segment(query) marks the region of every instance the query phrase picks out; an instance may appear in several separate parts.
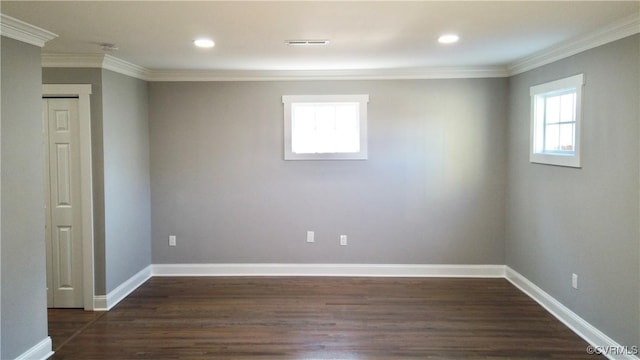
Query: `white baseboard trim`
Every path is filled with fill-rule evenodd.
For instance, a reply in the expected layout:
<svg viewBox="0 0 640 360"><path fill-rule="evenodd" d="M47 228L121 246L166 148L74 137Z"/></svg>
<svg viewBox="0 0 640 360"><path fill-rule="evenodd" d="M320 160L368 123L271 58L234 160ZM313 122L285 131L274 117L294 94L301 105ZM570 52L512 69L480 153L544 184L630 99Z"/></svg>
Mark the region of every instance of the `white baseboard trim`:
<svg viewBox="0 0 640 360"><path fill-rule="evenodd" d="M593 326L554 298L522 275L508 266L505 266L505 278L524 293L537 302L551 314L563 323L592 346L605 352L608 349L624 349L621 345ZM639 360L638 356L630 355L626 355L608 354L604 353L609 359L622 360ZM588 356L585 348L585 357L589 357Z"/></svg>
<svg viewBox="0 0 640 360"><path fill-rule="evenodd" d="M93 302L94 302L93 307L93 311L107 311L107 296L105 295L94 295Z"/></svg>
<svg viewBox="0 0 640 360"><path fill-rule="evenodd" d="M395 277L467 277L500 278L504 277L504 265L429 265L407 264L152 264L152 276L330 276Z"/></svg>
<svg viewBox="0 0 640 360"><path fill-rule="evenodd" d="M15 360L45 360L54 354L52 350L52 343L51 338L47 336L47 337L31 348L16 358Z"/></svg>
<svg viewBox="0 0 640 360"><path fill-rule="evenodd" d="M135 290L152 276L152 266L150 265L143 269L110 292L106 296L102 295L98 295L94 296L94 311L107 311L111 309L121 301L128 295Z"/></svg>

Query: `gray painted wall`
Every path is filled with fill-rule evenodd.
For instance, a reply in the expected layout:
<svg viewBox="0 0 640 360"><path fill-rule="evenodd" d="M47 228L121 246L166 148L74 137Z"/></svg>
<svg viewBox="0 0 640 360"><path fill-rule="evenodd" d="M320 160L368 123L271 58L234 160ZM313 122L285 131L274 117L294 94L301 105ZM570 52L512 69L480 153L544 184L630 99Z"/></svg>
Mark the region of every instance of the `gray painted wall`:
<svg viewBox="0 0 640 360"><path fill-rule="evenodd" d="M95 287L96 295L105 295L150 264L150 212L148 102L147 82L106 70L85 68L43 68L43 82L47 84L92 84L91 104L93 185L94 191L94 233Z"/></svg>
<svg viewBox="0 0 640 360"><path fill-rule="evenodd" d="M638 285L640 280L639 255L639 195L640 181L639 177L640 63L640 36L636 35L510 78L508 195L507 210L506 263L609 336L624 345L637 345L639 340L640 304ZM582 170L529 163L529 86L584 72L586 82L583 95ZM579 274L579 290L571 289L571 273Z"/></svg>
<svg viewBox="0 0 640 360"><path fill-rule="evenodd" d="M150 231L149 131L148 124L148 99L147 82L105 70L102 74L103 96L104 191L105 197L105 232L106 292L111 291L137 273L151 264Z"/></svg>
<svg viewBox="0 0 640 360"><path fill-rule="evenodd" d="M152 263L349 263L504 264L504 216L506 176L506 140L507 78L460 80L243 82L150 83ZM368 107L369 159L365 161L283 161L283 107L280 96L287 94L370 94ZM309 244L304 241L307 229L316 231L316 243ZM179 246L169 248L167 238L172 234L177 236ZM339 246L339 234L349 235L349 246Z"/></svg>
<svg viewBox="0 0 640 360"><path fill-rule="evenodd" d="M2 37L1 46L1 161L1 200L1 305L1 359L13 359L36 345L47 337L46 287L44 217L44 191L41 82L40 61L40 48L7 38Z"/></svg>
<svg viewBox="0 0 640 360"><path fill-rule="evenodd" d="M105 233L104 174L103 137L102 74L102 69L82 68L42 68L43 84L92 84L92 94L90 94L92 146L93 202L94 218L94 287L96 295L106 295Z"/></svg>

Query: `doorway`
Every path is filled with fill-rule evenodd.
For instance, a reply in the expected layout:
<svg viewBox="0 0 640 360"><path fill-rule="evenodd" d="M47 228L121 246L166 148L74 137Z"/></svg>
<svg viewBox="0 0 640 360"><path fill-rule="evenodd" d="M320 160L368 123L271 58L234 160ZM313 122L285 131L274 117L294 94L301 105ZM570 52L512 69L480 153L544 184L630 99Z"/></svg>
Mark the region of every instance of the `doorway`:
<svg viewBox="0 0 640 360"><path fill-rule="evenodd" d="M95 309L94 283L93 222L90 104L91 84L66 84L64 85L43 85L43 131L47 145L45 150L48 154L45 166L47 198L50 204L47 208L47 291L48 307L78 307L91 311Z"/></svg>
<svg viewBox="0 0 640 360"><path fill-rule="evenodd" d="M45 169L45 209L46 227L45 234L47 273L47 304L49 308L84 308L82 252L82 222L80 180L78 98L43 98L43 126Z"/></svg>

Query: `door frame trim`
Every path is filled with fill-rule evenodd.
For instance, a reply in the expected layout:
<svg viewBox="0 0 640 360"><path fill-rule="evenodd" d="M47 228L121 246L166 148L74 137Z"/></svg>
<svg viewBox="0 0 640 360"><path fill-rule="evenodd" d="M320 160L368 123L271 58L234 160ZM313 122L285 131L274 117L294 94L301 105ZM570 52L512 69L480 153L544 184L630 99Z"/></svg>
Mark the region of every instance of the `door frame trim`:
<svg viewBox="0 0 640 360"><path fill-rule="evenodd" d="M90 98L92 92L91 84L42 84L43 97L50 96L78 97L79 125L80 169L81 193L83 265L83 300L84 310L94 311L94 223L92 173L92 161Z"/></svg>

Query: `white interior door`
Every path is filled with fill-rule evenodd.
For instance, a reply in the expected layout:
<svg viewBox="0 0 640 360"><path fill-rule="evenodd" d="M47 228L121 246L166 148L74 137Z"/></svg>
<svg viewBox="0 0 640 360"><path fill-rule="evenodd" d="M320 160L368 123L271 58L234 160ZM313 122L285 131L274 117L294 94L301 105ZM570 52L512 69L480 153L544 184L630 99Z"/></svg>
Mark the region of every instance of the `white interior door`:
<svg viewBox="0 0 640 360"><path fill-rule="evenodd" d="M82 220L81 205L79 135L78 98L51 98L43 100L43 127L45 142L46 241L47 255L47 292L48 306L58 308L83 308L83 295Z"/></svg>

